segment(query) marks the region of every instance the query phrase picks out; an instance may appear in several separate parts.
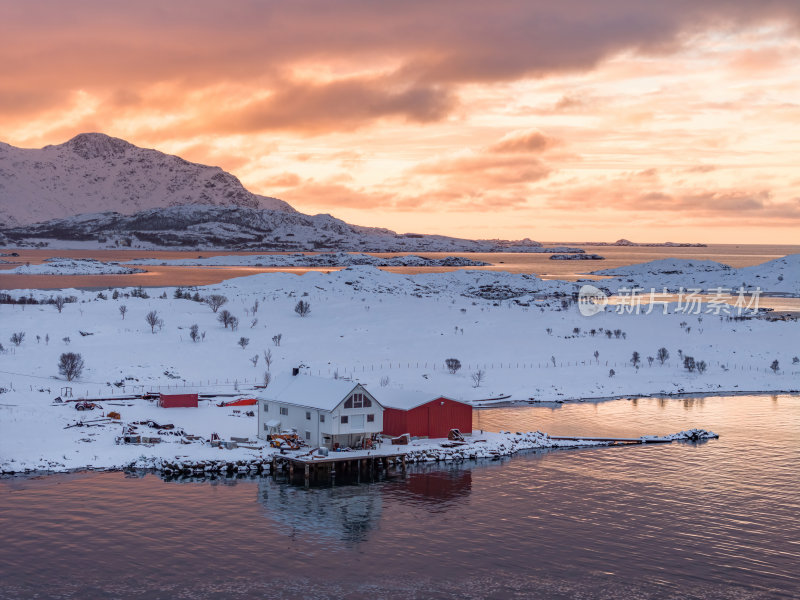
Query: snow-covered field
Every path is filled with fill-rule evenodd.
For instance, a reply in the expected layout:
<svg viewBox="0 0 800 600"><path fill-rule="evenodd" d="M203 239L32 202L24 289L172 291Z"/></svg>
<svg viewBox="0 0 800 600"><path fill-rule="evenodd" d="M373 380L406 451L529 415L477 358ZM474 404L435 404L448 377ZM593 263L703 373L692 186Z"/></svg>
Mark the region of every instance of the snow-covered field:
<svg viewBox="0 0 800 600"><path fill-rule="evenodd" d="M80 419L99 418L100 410L80 412L52 401L68 385L76 397L115 397L145 391L191 391L254 394L253 386L263 381L266 351L271 353L270 372L278 374L302 365L302 372L315 375L349 377L366 384L379 401L382 386L427 392L474 402L508 395L510 400L546 401L633 395L744 391L788 391L800 389L800 326L797 321L735 320L723 315L678 313L620 314L610 305L598 315L585 318L568 298L581 284L499 272L471 271L415 275L392 274L366 265L331 273L261 274L232 280L175 297L175 288L147 289L148 298L131 296L130 288L104 293L65 289L61 295L76 297L60 311L50 304L0 304L0 424L0 470L109 467L174 456L218 457L221 451L199 444L162 443L151 447L114 445L122 425L64 428ZM146 419L172 423L191 434L209 437L211 433L255 439L257 420L240 410L206 405L196 409L161 409L143 400L101 402L104 411L117 410L125 423ZM65 352L81 353L86 365L80 378L70 383L58 378L58 356ZM216 313L206 304L185 297L223 294L229 301ZM790 290L797 287L796 257L789 257L783 267ZM226 329L217 319L224 309L239 318L238 330ZM705 362L705 373L684 369L682 356ZM311 313L302 318L293 310L300 299L310 303ZM453 374L444 369L445 358L458 358L462 368ZM18 294L44 300L55 294L33 289ZM259 450L230 450L230 458L258 456ZM767 263L759 280L772 282L775 265ZM706 274L684 272L687 288ZM153 332L144 317L153 310L159 317ZM661 347L670 353L662 365L657 354ZM191 326L197 324L198 342L190 339ZM634 351L641 356L637 367L631 361ZM478 388L472 376L484 372Z"/></svg>

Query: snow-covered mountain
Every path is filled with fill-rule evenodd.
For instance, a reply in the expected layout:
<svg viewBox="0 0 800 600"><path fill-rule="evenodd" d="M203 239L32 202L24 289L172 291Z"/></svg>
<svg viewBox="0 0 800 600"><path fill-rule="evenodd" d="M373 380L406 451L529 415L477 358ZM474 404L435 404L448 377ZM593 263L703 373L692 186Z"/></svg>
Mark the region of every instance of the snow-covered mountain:
<svg viewBox="0 0 800 600"><path fill-rule="evenodd" d="M273 251L280 250L320 251L329 250L385 252L494 252L498 251L521 252L584 252L579 249L558 247L546 248L534 241L470 240L436 235L398 234L391 230L353 225L326 214L308 215L293 211L262 209L239 206L182 205L163 208L153 208L128 215L112 212L85 214L18 227L0 229L0 244L4 235L8 238L7 243L13 245L49 244L58 247L102 247L106 248L127 247L146 249L164 248L194 250L224 249Z"/></svg>
<svg viewBox="0 0 800 600"><path fill-rule="evenodd" d="M234 206L292 212L292 207L283 201L250 193L236 177L219 168L189 162L177 156L138 147L123 140L98 133L81 134L62 144L36 149L22 149L0 142L0 226L18 226L85 213L112 211L128 215L142 210L187 204Z"/></svg>

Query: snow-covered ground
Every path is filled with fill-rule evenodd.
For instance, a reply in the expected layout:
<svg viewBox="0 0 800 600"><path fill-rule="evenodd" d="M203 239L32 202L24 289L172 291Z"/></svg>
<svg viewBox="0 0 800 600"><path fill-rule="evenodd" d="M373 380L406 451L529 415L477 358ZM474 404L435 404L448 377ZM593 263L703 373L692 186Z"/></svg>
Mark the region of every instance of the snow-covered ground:
<svg viewBox="0 0 800 600"><path fill-rule="evenodd" d="M144 270L108 262L104 262L89 258L78 259L56 257L47 259L41 264L32 265L26 264L6 271L6 273L29 275L110 275L140 273Z"/></svg>
<svg viewBox="0 0 800 600"><path fill-rule="evenodd" d="M151 447L114 445L122 425L64 428L79 419L98 418L100 410L81 412L52 400L68 385L75 396L114 397L145 391L190 391L253 394L252 386L263 381L266 352L272 353L270 371L277 375L300 365L303 373L351 378L366 384L379 401L382 386L439 394L472 402L509 395L511 400L554 400L700 392L796 390L800 387L800 326L797 321L735 320L723 315L674 313L620 314L611 306L595 316L585 318L568 298L581 284L499 272L471 271L415 275L392 274L365 265L331 273L260 274L194 290L184 296L222 294L229 300L216 314L204 303L175 296L175 288L147 289L148 298L130 296L130 288L104 293L65 289L61 294L78 299L58 309L48 304L0 304L0 424L0 470L53 469L118 466L153 457L219 457L220 451L201 444L162 443ZM256 436L256 418L246 416L246 408L161 409L143 400L101 402L104 411L117 410L125 423L145 419L172 423L189 433L206 437L217 431L223 438ZM57 378L60 353L79 352L87 365L79 379L70 383ZM222 326L217 317L226 309L240 320L236 332ZM683 365L685 355L706 363L705 373L688 372ZM453 375L444 368L446 358L459 358L462 368ZM51 291L19 291L19 296L48 300ZM302 318L293 310L300 299L310 303L310 314ZM256 457L259 450L230 450L230 457ZM144 317L153 310L162 323L151 330ZM765 264L763 281L772 282L774 264ZM706 271L687 275L687 287ZM657 355L662 346L669 354L662 365ZM197 324L198 341L191 340L190 327ZM796 257L783 264L787 277ZM472 376L483 370L479 388ZM638 367L631 362L634 352L640 355Z"/></svg>

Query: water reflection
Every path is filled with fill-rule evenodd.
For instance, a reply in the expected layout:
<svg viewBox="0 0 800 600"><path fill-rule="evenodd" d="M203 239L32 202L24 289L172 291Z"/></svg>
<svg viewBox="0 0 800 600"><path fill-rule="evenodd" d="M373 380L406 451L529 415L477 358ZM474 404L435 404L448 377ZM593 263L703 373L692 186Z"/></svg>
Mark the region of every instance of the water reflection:
<svg viewBox="0 0 800 600"><path fill-rule="evenodd" d="M381 486L371 484L305 488L291 485L265 477L258 481L258 499L265 509L265 515L280 525L284 534L292 538L299 532L315 536L325 536L352 544L365 541L369 532L376 527L383 510Z"/></svg>
<svg viewBox="0 0 800 600"><path fill-rule="evenodd" d="M146 597L461 598L598 597L799 598L800 482L800 396L764 395L665 400L647 398L564 405L559 409L531 406L480 411L475 418L487 429L539 429L567 435L603 434L623 436L673 432L697 425L720 432L721 438L702 445L690 443L521 454L501 461L412 466L406 476L357 485L328 485L305 489L268 478L163 479L149 474L95 473L0 481L0 597Z"/></svg>

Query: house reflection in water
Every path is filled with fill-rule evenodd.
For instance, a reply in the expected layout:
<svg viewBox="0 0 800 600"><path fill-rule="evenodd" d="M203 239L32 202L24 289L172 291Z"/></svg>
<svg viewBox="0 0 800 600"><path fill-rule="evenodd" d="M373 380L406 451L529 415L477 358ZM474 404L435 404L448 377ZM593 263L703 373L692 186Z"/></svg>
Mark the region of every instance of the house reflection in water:
<svg viewBox="0 0 800 600"><path fill-rule="evenodd" d="M422 464L410 469L405 479L386 484L387 491L400 501L415 504L425 503L427 511L447 510L451 504L462 501L471 493L472 479L472 473L471 469L451 465L443 466L439 464Z"/></svg>
<svg viewBox="0 0 800 600"><path fill-rule="evenodd" d="M267 477L258 480L258 500L265 507L267 516L284 527L288 535L309 535L315 537L321 536L350 543L359 543L367 540L369 532L376 528L385 508L393 503L424 507L427 512L448 510L455 503L464 501L471 492L472 478L470 469L432 464L411 466L405 478L365 484L306 488L276 481Z"/></svg>
<svg viewBox="0 0 800 600"><path fill-rule="evenodd" d="M356 543L366 540L368 532L377 524L382 512L381 485L351 485L308 489L274 481L270 478L261 478L258 487L258 499L267 510L268 517L286 527L291 534L308 534L314 536L324 536L352 543Z"/></svg>

